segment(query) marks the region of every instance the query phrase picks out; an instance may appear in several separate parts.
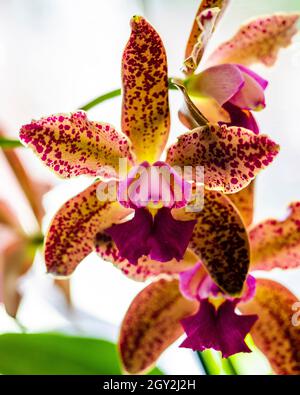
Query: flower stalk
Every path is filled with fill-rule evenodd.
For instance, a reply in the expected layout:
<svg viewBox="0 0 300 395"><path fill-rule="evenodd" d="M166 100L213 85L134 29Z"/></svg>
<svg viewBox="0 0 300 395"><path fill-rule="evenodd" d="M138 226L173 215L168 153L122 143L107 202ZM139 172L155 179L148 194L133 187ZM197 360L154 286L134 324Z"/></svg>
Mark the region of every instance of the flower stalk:
<svg viewBox="0 0 300 395"><path fill-rule="evenodd" d="M197 352L197 355L201 363L206 375L238 375L232 363L231 362L230 358L225 359L220 357L220 353L213 350L206 350L202 352Z"/></svg>

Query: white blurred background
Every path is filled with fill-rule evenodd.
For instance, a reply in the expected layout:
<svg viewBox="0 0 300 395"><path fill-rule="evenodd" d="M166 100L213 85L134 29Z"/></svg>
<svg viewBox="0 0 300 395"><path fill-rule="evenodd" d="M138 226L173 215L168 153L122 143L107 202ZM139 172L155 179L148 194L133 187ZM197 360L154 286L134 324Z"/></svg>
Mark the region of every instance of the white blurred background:
<svg viewBox="0 0 300 395"><path fill-rule="evenodd" d="M0 124L13 137L17 137L20 126L35 118L53 113L72 111L102 93L120 87L120 66L122 52L130 33L129 20L133 14L143 14L155 26L164 41L168 57L170 76L179 76L185 45L199 0L25 0L0 0ZM144 285L129 280L109 264L102 261L93 253L77 269L72 279L72 294L75 311L67 316L63 298L52 286L52 281L46 276L43 262L37 262L32 270L20 284L24 297L19 314L20 321L31 331L38 331L63 328L70 331L115 339L120 322L131 300ZM300 199L300 133L299 126L300 104L300 34L288 49L282 50L275 67L269 69L259 66L253 68L270 81L267 91L267 108L257 115L262 131L281 144L281 152L273 165L259 176L256 194L256 222L268 217L284 218L289 202ZM208 51L233 35L242 22L260 15L283 11L300 11L300 0L232 0L230 5L212 40ZM44 198L47 211L45 227L60 205L88 185L91 180L84 178L67 181L58 179L35 158L30 150L21 150L22 157L37 180L48 180L57 186ZM35 225L30 211L0 157L0 198L7 198L14 207L29 232ZM160 365L169 373L196 374L200 371L193 354L186 350L172 347L162 358ZM93 119L109 122L120 128L121 99L116 98L91 110L89 116ZM172 125L171 142L184 130L176 116L181 97L177 92L171 91ZM270 275L288 285L300 297L300 271L288 274L276 272ZM16 330L15 323L0 310L0 331Z"/></svg>

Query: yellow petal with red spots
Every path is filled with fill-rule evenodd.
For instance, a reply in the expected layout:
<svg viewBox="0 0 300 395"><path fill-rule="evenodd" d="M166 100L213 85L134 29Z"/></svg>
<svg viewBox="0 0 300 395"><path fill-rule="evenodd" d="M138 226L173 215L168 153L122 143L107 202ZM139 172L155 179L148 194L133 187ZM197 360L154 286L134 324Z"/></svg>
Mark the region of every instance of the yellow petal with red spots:
<svg viewBox="0 0 300 395"><path fill-rule="evenodd" d="M215 282L224 292L233 296L241 293L248 270L250 262L250 251L247 231L239 214L235 207L227 197L221 193L216 191L205 191L204 205L202 211L186 213L184 209L172 210L173 217L177 219L197 219L193 234L188 246L197 254Z"/></svg>
<svg viewBox="0 0 300 395"><path fill-rule="evenodd" d="M167 262L161 262L153 260L146 256L141 257L136 264L132 264L126 259L121 257L116 246L111 237L103 233L98 233L96 237L96 251L101 258L112 263L128 277L136 281L144 281L162 274L170 276L173 276L181 272L192 268L199 260L198 256L190 250L187 250L182 260L180 261L173 259Z"/></svg>
<svg viewBox="0 0 300 395"><path fill-rule="evenodd" d="M239 305L239 309L245 314L257 314L259 318L250 332L256 345L267 357L273 369L276 374L285 375L300 374L300 329L299 322L294 322L297 312L295 313L295 305L297 298L288 290L277 282L258 278L256 288L256 296L248 303ZM294 325L298 323L298 326Z"/></svg>
<svg viewBox="0 0 300 395"><path fill-rule="evenodd" d="M246 227L248 227L252 224L253 220L254 210L254 191L255 181L252 181L247 187L236 193L232 194L228 194L227 196L232 202L235 205L244 221Z"/></svg>
<svg viewBox="0 0 300 395"><path fill-rule="evenodd" d="M99 122L89 121L85 112L80 111L70 114L59 114L40 119L22 127L20 133L20 137L23 142L35 151L44 163L62 177L68 177L86 174L87 175L96 176L101 169L105 166L109 166L117 172L119 168L119 159L126 157L131 163L132 157L130 150L130 144L126 136L116 131L112 125Z"/></svg>
<svg viewBox="0 0 300 395"><path fill-rule="evenodd" d="M185 53L185 64L187 73L191 73L196 70L196 69L199 64L204 52L206 46L214 30L219 19L226 8L229 1L227 0L202 0L196 14L186 48Z"/></svg>
<svg viewBox="0 0 300 395"><path fill-rule="evenodd" d="M166 144L168 138L170 125L168 94L167 62L165 50L161 39L153 27L143 18L139 16L134 16L131 21L132 32L123 54L122 70L123 92L122 125L123 132L130 138L138 162L146 161L153 162L159 158Z"/></svg>
<svg viewBox="0 0 300 395"><path fill-rule="evenodd" d="M97 188L108 187L108 183L103 183L97 181L82 192L65 203L55 216L50 225L45 242L45 260L48 272L53 274L66 276L71 274L84 257L85 258L94 248L94 240L97 233L102 231L126 217L132 210L125 208L115 201L100 201L97 196Z"/></svg>
<svg viewBox="0 0 300 395"><path fill-rule="evenodd" d="M262 169L268 166L279 152L279 146L265 135L256 135L250 130L238 127L221 125L208 125L198 128L183 134L179 137L177 142L170 147L167 153L167 162L172 166L204 166L204 181L206 189L217 190L227 193L232 193L237 192L248 185Z"/></svg>
<svg viewBox="0 0 300 395"><path fill-rule="evenodd" d="M169 281L162 279L149 285L136 296L129 308L122 324L119 341L119 346L122 364L125 371L132 374L140 373L150 369L164 350L183 334L183 329L180 323L182 319L193 314L197 310L198 303L187 300L180 294L178 280Z"/></svg>
<svg viewBox="0 0 300 395"><path fill-rule="evenodd" d="M265 66L272 66L275 62L277 58L279 50L290 45L292 38L297 32L297 22L299 18L299 14L274 14L274 15L258 18L241 27L232 39L222 44L213 52L208 61L209 66L220 63L236 63L248 66L254 63L262 62Z"/></svg>
<svg viewBox="0 0 300 395"><path fill-rule="evenodd" d="M251 267L256 270L270 270L274 268L288 269L300 267L300 201L289 205L289 213L286 219L281 221L273 219L268 220L257 225L249 233L252 256L251 263Z"/></svg>

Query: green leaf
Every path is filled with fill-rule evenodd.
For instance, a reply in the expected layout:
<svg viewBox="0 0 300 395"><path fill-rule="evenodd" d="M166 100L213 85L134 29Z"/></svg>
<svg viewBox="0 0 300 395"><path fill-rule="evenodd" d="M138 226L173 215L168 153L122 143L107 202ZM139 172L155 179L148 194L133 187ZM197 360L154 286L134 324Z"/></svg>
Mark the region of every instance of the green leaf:
<svg viewBox="0 0 300 395"><path fill-rule="evenodd" d="M118 355L116 345L110 342L93 338L69 336L61 334L49 333L40 333L36 334L6 334L0 335L0 374L50 374L54 375L65 374L89 375L110 374L121 374ZM149 374L163 374L160 370L156 368Z"/></svg>
<svg viewBox="0 0 300 395"><path fill-rule="evenodd" d="M4 149L11 148L16 148L23 147L22 143L18 140L8 139L9 138L0 137L0 147Z"/></svg>

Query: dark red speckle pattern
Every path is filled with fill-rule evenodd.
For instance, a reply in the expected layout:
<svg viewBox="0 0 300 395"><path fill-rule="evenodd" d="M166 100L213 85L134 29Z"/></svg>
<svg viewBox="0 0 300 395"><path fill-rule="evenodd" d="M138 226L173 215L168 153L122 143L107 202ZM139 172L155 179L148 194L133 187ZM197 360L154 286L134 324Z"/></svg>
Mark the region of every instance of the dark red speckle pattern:
<svg viewBox="0 0 300 395"><path fill-rule="evenodd" d="M76 176L84 174L95 176L100 167L105 165L110 166L117 170L119 165L119 158L126 157L132 162L132 156L130 150L130 144L126 136L116 131L113 126L104 123L89 121L85 112L79 111L75 113L52 115L30 123L22 127L20 133L20 137L22 141L35 151L44 163L62 177L67 177Z"/></svg>
<svg viewBox="0 0 300 395"><path fill-rule="evenodd" d="M284 48L290 45L292 37L297 33L297 22L299 18L299 14L275 14L270 16L258 18L241 27L234 37L228 41L222 44L213 52L208 61L210 65L218 63L236 63L246 65L250 65L253 63L261 62L267 66L272 66L275 62L280 48Z"/></svg>
<svg viewBox="0 0 300 395"><path fill-rule="evenodd" d="M248 227L252 224L254 212L254 192L255 180L254 180L246 187L240 191L236 193L232 194L228 194L227 196L235 206L238 210L244 221L246 227Z"/></svg>
<svg viewBox="0 0 300 395"><path fill-rule="evenodd" d="M247 186L261 170L268 166L279 152L279 146L271 140L265 135L256 135L252 132L244 128L213 125L208 125L203 127L195 129L180 136L177 142L169 148L167 155L167 161L171 166L175 165L204 166L206 188L214 190L219 190L225 193L233 193L238 191Z"/></svg>
<svg viewBox="0 0 300 395"><path fill-rule="evenodd" d="M285 220L268 219L252 228L249 233L252 256L251 265L254 270L271 270L275 268L288 269L296 268L300 267L300 202L295 202L290 205L289 210L289 214Z"/></svg>
<svg viewBox="0 0 300 395"><path fill-rule="evenodd" d="M126 216L131 211L115 202L99 202L96 192L100 183L98 180L85 190L65 203L57 213L53 219L48 230L45 241L45 260L48 272L59 276L65 276L70 275L81 261L84 258L94 249L94 240L97 233L103 231Z"/></svg>
<svg viewBox="0 0 300 395"><path fill-rule="evenodd" d="M295 312L291 308L299 299L288 290L277 282L264 279L257 279L255 297L251 301L244 305L239 305L239 309L245 314L257 314L259 318L250 332L255 344L265 355L270 363L275 374L282 375L300 375L300 326L296 326L292 325L292 316Z"/></svg>
<svg viewBox="0 0 300 395"><path fill-rule="evenodd" d="M185 52L185 59L189 58L192 54L193 51L198 42L200 36L203 30L199 24L198 19L202 13L206 10L208 10L214 8L219 8L221 11L222 9L221 14L225 9L227 5L229 0L202 0L200 5L196 13L192 28L187 44ZM221 16L219 13L219 17ZM202 24L203 26L203 22L202 20Z"/></svg>
<svg viewBox="0 0 300 395"><path fill-rule="evenodd" d="M203 210L198 213L186 213L174 210L172 213L176 219L196 219L197 221L189 246L198 256L218 286L226 293L232 295L238 295L242 290L250 264L250 250L247 232L242 219L240 215L234 206L228 198L220 192L205 190L204 205Z"/></svg>
<svg viewBox="0 0 300 395"><path fill-rule="evenodd" d="M140 373L144 371L154 364L164 350L183 334L183 329L180 323L180 320L194 313L197 309L198 303L186 299L180 294L178 280L166 281L165 278L152 283L140 292L132 302L126 314L121 327L119 342L119 347L122 364L126 372L133 374Z"/></svg>
<svg viewBox="0 0 300 395"><path fill-rule="evenodd" d="M122 125L123 132L130 138L138 162L145 160L152 162L158 159L164 148L168 138L170 123L169 115L168 92L167 63L165 50L162 42L159 36L152 26L142 17L136 16L131 21L132 32L123 54L122 70L123 92Z"/></svg>

